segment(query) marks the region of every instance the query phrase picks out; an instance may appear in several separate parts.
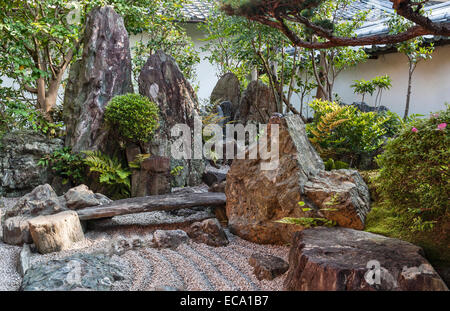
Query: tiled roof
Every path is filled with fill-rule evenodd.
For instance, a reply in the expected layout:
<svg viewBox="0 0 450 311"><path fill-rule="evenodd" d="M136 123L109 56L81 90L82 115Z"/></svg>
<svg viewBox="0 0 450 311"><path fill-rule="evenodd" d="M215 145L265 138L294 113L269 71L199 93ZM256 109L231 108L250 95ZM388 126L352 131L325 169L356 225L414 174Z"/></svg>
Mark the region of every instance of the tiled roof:
<svg viewBox="0 0 450 311"><path fill-rule="evenodd" d="M201 22L205 20L209 16L211 12L213 7L213 3L211 0L207 1L203 0L189 0L188 3L184 4L182 10L184 15L187 19L188 21L193 22Z"/></svg>

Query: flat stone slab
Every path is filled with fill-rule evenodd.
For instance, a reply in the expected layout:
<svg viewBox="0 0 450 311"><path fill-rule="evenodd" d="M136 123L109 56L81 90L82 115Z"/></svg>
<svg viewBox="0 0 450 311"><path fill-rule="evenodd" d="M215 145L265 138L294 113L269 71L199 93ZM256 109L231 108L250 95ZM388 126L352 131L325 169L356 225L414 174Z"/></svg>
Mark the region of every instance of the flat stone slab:
<svg viewBox="0 0 450 311"><path fill-rule="evenodd" d="M296 290L300 291L311 290L328 290L332 291L359 290L425 291L430 290L448 290L446 285L430 264L423 256L423 252L421 248L408 242L362 231L346 228L332 228L318 227L295 233L289 256L289 272L284 284L285 290Z"/></svg>

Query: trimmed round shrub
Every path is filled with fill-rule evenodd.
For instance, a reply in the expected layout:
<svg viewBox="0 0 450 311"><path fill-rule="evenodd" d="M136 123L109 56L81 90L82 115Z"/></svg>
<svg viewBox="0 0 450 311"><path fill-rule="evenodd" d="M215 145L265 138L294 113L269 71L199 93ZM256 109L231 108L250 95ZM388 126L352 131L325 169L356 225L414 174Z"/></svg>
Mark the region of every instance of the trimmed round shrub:
<svg viewBox="0 0 450 311"><path fill-rule="evenodd" d="M133 142L148 142L152 135L159 125L159 110L157 105L146 97L136 94L127 94L125 95L115 96L106 107L105 116L106 121L114 128L123 139Z"/></svg>
<svg viewBox="0 0 450 311"><path fill-rule="evenodd" d="M385 147L385 152L378 157L378 163L381 168L378 180L380 189L378 189L382 198L387 200L397 211L401 213L412 227L419 230L423 230L449 215L449 204L450 182L449 174L450 162L450 138L448 124L450 120L450 106L445 110L431 115L430 118L417 120L405 127L396 138L390 140Z"/></svg>

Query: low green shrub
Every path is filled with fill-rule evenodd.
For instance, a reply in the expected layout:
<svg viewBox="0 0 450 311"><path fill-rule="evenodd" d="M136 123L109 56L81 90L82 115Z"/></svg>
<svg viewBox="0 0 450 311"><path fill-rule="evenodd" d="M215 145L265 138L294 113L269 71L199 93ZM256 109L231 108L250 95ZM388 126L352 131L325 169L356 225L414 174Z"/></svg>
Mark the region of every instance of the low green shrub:
<svg viewBox="0 0 450 311"><path fill-rule="evenodd" d="M437 113L426 119L417 120L411 125L404 128L397 137L390 140L385 147L384 153L378 156L377 163L381 168L377 182L379 186L378 191L383 199L391 204L398 212L403 214L405 220L413 230L423 231L430 229L449 214L450 172L450 137L447 126L450 120L450 108L447 104L446 110Z"/></svg>
<svg viewBox="0 0 450 311"><path fill-rule="evenodd" d="M138 143L143 142L148 142L154 132L158 128L159 122L159 110L157 105L146 97L136 94L127 94L125 95L115 96L109 103L106 108L105 115L105 119L110 126L118 133L120 137L127 141Z"/></svg>

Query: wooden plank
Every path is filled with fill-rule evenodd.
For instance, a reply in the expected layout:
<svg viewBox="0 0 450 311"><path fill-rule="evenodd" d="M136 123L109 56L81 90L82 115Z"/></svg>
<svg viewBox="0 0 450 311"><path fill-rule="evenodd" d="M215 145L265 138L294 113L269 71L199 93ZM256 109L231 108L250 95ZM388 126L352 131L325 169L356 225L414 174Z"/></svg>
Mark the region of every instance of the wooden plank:
<svg viewBox="0 0 450 311"><path fill-rule="evenodd" d="M95 206L77 210L80 220L85 220L105 218L121 215L146 212L166 210L170 210L186 208L202 206L225 206L226 202L226 197L224 193L206 192L208 193L193 193L171 194L159 195L118 200L111 203L100 206Z"/></svg>

